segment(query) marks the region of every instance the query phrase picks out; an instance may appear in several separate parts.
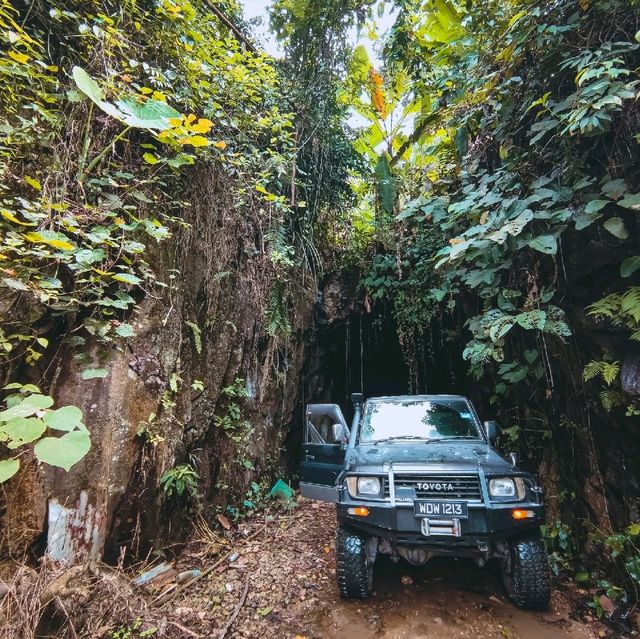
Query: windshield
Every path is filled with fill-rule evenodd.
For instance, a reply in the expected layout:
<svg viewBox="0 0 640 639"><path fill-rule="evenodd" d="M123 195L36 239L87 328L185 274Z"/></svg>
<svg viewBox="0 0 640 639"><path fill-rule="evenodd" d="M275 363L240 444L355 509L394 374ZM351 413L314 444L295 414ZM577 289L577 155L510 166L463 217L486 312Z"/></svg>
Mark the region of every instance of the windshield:
<svg viewBox="0 0 640 639"><path fill-rule="evenodd" d="M361 441L378 441L390 439L417 439L434 440L452 438L482 438L474 416L468 403L463 400L408 400L404 401L382 402L369 402L365 410L363 425L360 435Z"/></svg>

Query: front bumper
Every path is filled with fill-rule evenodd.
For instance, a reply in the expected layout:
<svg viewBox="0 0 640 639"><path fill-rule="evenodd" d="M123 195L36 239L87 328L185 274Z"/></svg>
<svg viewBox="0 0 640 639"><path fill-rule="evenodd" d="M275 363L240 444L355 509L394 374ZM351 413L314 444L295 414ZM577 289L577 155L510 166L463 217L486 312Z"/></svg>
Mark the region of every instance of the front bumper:
<svg viewBox="0 0 640 639"><path fill-rule="evenodd" d="M468 518L456 521L457 535L440 535L431 528L426 536L420 521L424 518L415 516L413 500L376 501L372 500L353 500L345 489L340 489L340 496L337 506L338 523L384 539L395 546L425 547L443 554L491 556L500 542L538 529L544 522L544 506L539 502L492 502L484 490L481 501L468 501ZM525 510L533 512L533 516L525 519L514 519L513 510ZM364 516L349 513L359 507L366 507L368 514ZM436 518L429 522L439 522Z"/></svg>

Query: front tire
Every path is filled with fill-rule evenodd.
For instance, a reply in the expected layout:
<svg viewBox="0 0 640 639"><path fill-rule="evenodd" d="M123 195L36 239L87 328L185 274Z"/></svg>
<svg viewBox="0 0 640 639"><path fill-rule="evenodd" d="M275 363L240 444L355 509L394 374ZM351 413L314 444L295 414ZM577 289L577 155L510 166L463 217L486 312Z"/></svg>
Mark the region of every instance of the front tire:
<svg viewBox="0 0 640 639"><path fill-rule="evenodd" d="M510 555L508 563L502 565L503 580L507 594L518 607L530 610L546 610L549 606L551 591L550 569L546 547L544 541L538 536L530 536L510 541Z"/></svg>
<svg viewBox="0 0 640 639"><path fill-rule="evenodd" d="M341 597L345 599L366 599L371 595L373 584L373 567L376 552L375 541L371 538L339 526L337 531L336 546L336 575Z"/></svg>

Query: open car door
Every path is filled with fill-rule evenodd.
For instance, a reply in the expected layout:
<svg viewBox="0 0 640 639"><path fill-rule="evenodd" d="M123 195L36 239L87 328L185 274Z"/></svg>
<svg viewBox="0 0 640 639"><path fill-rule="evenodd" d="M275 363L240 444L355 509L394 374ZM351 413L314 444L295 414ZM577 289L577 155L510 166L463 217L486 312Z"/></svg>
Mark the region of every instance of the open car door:
<svg viewBox="0 0 640 639"><path fill-rule="evenodd" d="M337 477L342 471L349 434L348 428L339 406L335 404L308 404L305 412L304 439L302 450L300 491L303 496L308 498L335 503L338 499L338 492L336 484Z"/></svg>

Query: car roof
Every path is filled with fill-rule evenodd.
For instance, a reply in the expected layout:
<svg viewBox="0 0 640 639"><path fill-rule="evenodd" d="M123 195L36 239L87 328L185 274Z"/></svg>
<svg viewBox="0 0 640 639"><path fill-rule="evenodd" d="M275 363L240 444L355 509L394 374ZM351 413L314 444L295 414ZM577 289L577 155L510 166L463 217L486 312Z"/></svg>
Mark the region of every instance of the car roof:
<svg viewBox="0 0 640 639"><path fill-rule="evenodd" d="M430 394L428 395L411 395L389 396L372 397L367 399L366 402L385 403L397 402L416 401L455 400L469 401L464 395L440 394Z"/></svg>

